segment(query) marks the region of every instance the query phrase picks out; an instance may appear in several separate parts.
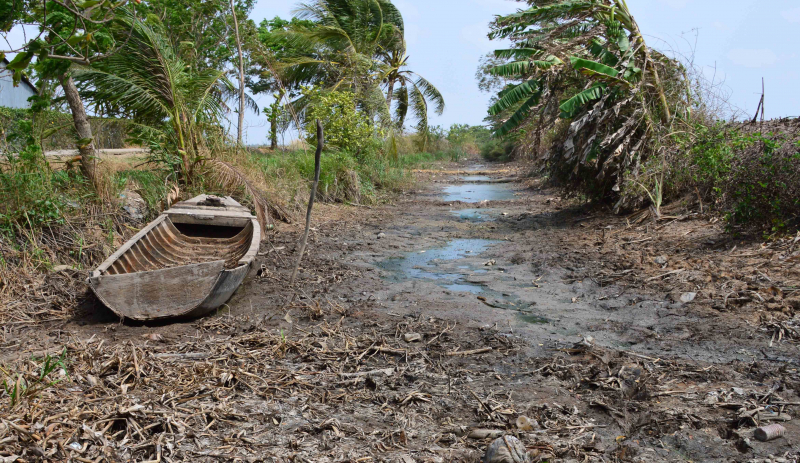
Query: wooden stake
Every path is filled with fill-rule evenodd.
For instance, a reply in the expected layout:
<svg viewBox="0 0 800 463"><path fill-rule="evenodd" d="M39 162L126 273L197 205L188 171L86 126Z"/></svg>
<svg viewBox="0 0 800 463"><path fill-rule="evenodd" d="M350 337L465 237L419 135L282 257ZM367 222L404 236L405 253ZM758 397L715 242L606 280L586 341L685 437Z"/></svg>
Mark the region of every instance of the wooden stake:
<svg viewBox="0 0 800 463"><path fill-rule="evenodd" d="M317 127L317 146L315 154L315 170L314 179L310 195L306 216L305 230L301 242L298 257L290 279L290 286L294 284L296 277L307 243L308 236L310 228L310 223L312 210L319 181L321 166L321 154L324 142L324 136L321 122L317 119L316 123Z"/></svg>

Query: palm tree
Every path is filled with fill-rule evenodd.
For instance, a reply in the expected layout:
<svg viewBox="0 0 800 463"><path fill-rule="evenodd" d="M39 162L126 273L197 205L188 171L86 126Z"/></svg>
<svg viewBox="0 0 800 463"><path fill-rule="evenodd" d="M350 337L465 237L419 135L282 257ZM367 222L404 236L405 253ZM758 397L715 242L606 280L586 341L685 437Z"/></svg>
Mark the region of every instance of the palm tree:
<svg viewBox="0 0 800 463"><path fill-rule="evenodd" d="M313 22L312 27L300 24L287 30L284 34L295 50L309 50L302 56L286 58L278 66L278 70L286 86L315 85L327 90L347 90L356 94L359 106L371 116L377 115L386 120L390 120L389 111L385 106L375 103L384 100L380 87L384 67L377 58L381 52L397 47L402 41L404 27L402 16L395 6L388 0L316 0L311 3L301 4L294 12L299 19ZM292 104L298 112L306 103L301 97Z"/></svg>
<svg viewBox="0 0 800 463"><path fill-rule="evenodd" d="M204 149L203 142L203 130L220 124L226 111L225 96L235 93L236 89L226 76L225 71L210 69L194 71L178 55L169 40L157 30L158 26L142 22L130 15L120 15L116 27L126 32L130 30L130 37L119 52L91 67L79 68L75 79L81 84L83 96L91 103L119 107L130 116L134 123L137 133L180 156L183 177L189 179Z"/></svg>
<svg viewBox="0 0 800 463"><path fill-rule="evenodd" d="M402 129L410 106L418 122L416 128L419 133L427 133L428 123L428 108L430 103L434 104L434 110L436 114L441 115L445 107L445 102L439 90L426 79L407 68L408 58L403 47L397 47L379 54L383 67L383 79L386 83L386 106L390 111L396 98L395 113L395 121L398 128ZM400 87L395 91L396 83Z"/></svg>
<svg viewBox="0 0 800 463"><path fill-rule="evenodd" d="M197 164L206 163L212 168L211 175L223 184L244 188L253 199L262 228L266 228L267 214L271 208L252 184L230 164L212 158L213 153L209 143L219 140L225 115L229 110L225 102L236 97L237 89L228 79L224 70L193 70L177 53L157 22L143 22L128 13L119 16L115 25L116 32L130 34L120 51L90 67L78 68L75 74L85 99L92 104L118 108L119 113L129 116L133 123L134 137L151 148L152 153L175 168L177 174L187 183L192 182Z"/></svg>

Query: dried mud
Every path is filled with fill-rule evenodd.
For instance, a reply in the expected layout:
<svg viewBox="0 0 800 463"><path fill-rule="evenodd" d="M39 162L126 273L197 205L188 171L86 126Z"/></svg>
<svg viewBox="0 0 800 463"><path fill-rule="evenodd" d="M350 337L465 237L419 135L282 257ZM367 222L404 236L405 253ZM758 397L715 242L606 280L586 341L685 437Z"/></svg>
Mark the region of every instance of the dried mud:
<svg viewBox="0 0 800 463"><path fill-rule="evenodd" d="M536 461L740 462L798 460L798 344L797 321L800 238L761 242L736 240L723 233L722 225L690 200L666 209L667 220L634 222L564 200L511 167L449 165L446 169L418 172L418 191L409 191L388 205L371 208L322 205L317 211L298 286L287 287L299 230L280 229L262 248L253 272L228 305L215 316L166 324L123 324L90 299L73 319L31 327L9 326L0 331L0 363L7 377L23 377L29 388L12 407L7 393L0 398L0 461L83 461L478 462L492 437L505 433L517 435ZM787 428L786 437L761 443L752 436L757 425L779 421ZM44 355L56 356L66 348L65 361L43 383L36 383ZM532 419L533 429L516 429L520 414ZM505 199L480 202L498 190ZM462 202L446 199L457 191Z"/></svg>

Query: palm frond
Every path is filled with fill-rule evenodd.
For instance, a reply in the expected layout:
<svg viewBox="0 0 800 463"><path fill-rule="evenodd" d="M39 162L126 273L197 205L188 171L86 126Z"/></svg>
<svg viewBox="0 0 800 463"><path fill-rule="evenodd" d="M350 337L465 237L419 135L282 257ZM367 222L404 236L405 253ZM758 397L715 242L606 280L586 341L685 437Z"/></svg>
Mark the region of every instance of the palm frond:
<svg viewBox="0 0 800 463"><path fill-rule="evenodd" d="M413 87L419 90L422 96L426 101L426 106L429 100L434 106L434 112L439 115L443 113L445 106L444 98L436 87L422 76L415 74L416 78L413 82Z"/></svg>
<svg viewBox="0 0 800 463"><path fill-rule="evenodd" d="M540 83L538 79L530 79L530 80L503 90L499 95L499 99L494 105L489 108L489 114L496 115L526 99L540 91Z"/></svg>
<svg viewBox="0 0 800 463"><path fill-rule="evenodd" d="M217 182L224 187L232 189L242 188L253 202L257 218L262 231L262 237L266 237L266 232L269 226L271 215L287 223L291 223L291 216L281 207L267 202L262 192L248 180L246 176L232 165L224 161L216 159L209 159L204 162L209 168L209 175Z"/></svg>

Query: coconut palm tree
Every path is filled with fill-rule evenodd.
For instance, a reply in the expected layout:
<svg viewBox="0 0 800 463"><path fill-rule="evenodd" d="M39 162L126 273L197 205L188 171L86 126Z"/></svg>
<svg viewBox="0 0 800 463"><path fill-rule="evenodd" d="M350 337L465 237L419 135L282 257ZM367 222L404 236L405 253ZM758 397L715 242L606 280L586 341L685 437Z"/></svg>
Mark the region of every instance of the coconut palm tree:
<svg viewBox="0 0 800 463"><path fill-rule="evenodd" d="M115 26L125 32L130 31L130 36L121 51L91 67L78 68L75 79L81 84L83 97L92 104L116 106L134 120L136 133L180 157L182 173L187 178L191 178L193 169L200 158L203 150L203 130L211 126L218 126L226 113L225 97L235 93L236 89L226 76L225 71L210 69L195 71L178 55L169 40L158 29L159 25L138 20L131 15L120 15Z"/></svg>
<svg viewBox="0 0 800 463"><path fill-rule="evenodd" d="M316 0L310 3L302 4L293 12L299 19L312 22L313 26L299 24L288 29L283 35L294 50L308 50L302 56L290 57L279 62L277 68L285 86L314 85L326 90L346 90L354 93L360 109L372 117L377 116L388 125L391 119L389 111L381 102L385 100L380 87L384 72L378 53L397 47L402 41L404 27L402 16L395 6L388 0ZM299 113L306 103L303 97L293 102L294 109Z"/></svg>
<svg viewBox="0 0 800 463"><path fill-rule="evenodd" d="M416 128L419 133L426 133L428 125L428 109L430 104L434 104L434 112L439 115L443 113L445 106L444 98L436 87L423 77L408 69L408 56L405 52L405 47L397 47L378 54L383 66L383 80L386 84L386 104L390 111L395 102L395 121L398 128L402 129L410 107L417 122ZM395 85L399 86L395 91Z"/></svg>
<svg viewBox="0 0 800 463"><path fill-rule="evenodd" d="M322 78L327 86L336 89L344 87L356 90L364 81L375 77L377 63L374 59L381 50L391 48L402 39L404 29L402 15L389 0L316 0L311 3L302 4L293 12L299 19L313 21L314 27L301 26L289 29L286 34L298 49L313 49L309 55L286 60L281 66L285 78L292 81L319 82Z"/></svg>
<svg viewBox="0 0 800 463"><path fill-rule="evenodd" d="M116 32L129 35L120 51L89 67L76 68L75 77L82 90L82 96L91 104L118 108L118 112L132 120L134 138L149 147L157 159L172 166L183 181L192 183L197 165L204 163L210 168L209 173L222 184L244 188L253 199L262 228L266 227L268 209L272 209L253 185L230 164L213 158L213 148L221 146L222 124L229 109L224 102L236 98L238 91L228 79L224 70L207 69L195 70L179 56L157 22L143 22L129 13L119 15L115 24Z"/></svg>

